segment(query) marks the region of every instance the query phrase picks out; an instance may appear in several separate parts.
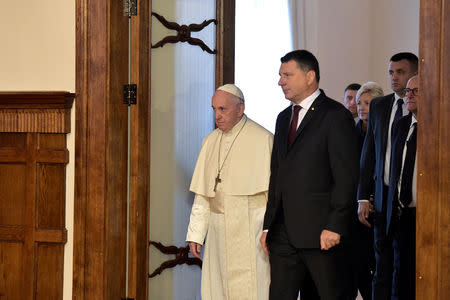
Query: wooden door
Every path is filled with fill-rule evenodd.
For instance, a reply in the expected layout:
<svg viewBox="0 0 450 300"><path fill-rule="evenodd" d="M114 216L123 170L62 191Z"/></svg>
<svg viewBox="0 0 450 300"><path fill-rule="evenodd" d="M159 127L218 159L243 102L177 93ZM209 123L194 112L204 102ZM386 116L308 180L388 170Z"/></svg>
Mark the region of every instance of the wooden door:
<svg viewBox="0 0 450 300"><path fill-rule="evenodd" d="M67 231L65 227L65 169L69 156L66 146L66 135L70 130L70 110L75 94L63 93L0 93L0 279L0 299L63 299L64 245L67 240Z"/></svg>

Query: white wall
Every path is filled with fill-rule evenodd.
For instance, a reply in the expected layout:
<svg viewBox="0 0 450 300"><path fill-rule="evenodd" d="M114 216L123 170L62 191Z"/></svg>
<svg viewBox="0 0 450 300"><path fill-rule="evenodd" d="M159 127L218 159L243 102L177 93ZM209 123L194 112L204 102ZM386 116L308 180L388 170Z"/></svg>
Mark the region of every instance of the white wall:
<svg viewBox="0 0 450 300"><path fill-rule="evenodd" d="M75 88L75 1L71 0L16 0L12 1L2 1L0 12L0 34L1 38L0 57L0 90L4 91L25 90L60 90L73 92Z"/></svg>
<svg viewBox="0 0 450 300"><path fill-rule="evenodd" d="M0 35L1 39L0 54L0 91L75 91L75 0L15 0L13 1L2 1L0 12ZM74 181L75 123L75 103L71 113L71 132L67 137L67 147L69 151L69 163L66 168L66 227L68 231L68 239L65 246L64 261L64 281L63 298L67 300L72 298L73 228Z"/></svg>
<svg viewBox="0 0 450 300"><path fill-rule="evenodd" d="M322 0L316 2L318 6L317 55L321 70L321 86L329 96L342 102L343 96L343 91L348 84L352 82L363 83L369 81L376 81L383 87L385 94L391 93L387 72L389 59L395 53L405 51L412 52L418 55L419 28L419 0L398 0L394 1L384 0L371 1L367 0Z"/></svg>
<svg viewBox="0 0 450 300"><path fill-rule="evenodd" d="M321 79L320 86L328 96L340 101L342 100L345 87L350 83L367 81L370 77L370 70L368 58L370 57L371 45L371 40L369 36L370 26L369 2L365 0L345 0L341 1L323 0L317 2L318 21L317 26L317 51L316 56L319 62L321 74Z"/></svg>
<svg viewBox="0 0 450 300"><path fill-rule="evenodd" d="M371 30L370 34L373 36L371 56L371 75L375 81L379 82L384 89L385 93L391 93L388 75L388 63L391 56L396 53L401 52L411 52L419 56L418 50L419 42L419 22L420 0L378 0L370 2L371 16Z"/></svg>

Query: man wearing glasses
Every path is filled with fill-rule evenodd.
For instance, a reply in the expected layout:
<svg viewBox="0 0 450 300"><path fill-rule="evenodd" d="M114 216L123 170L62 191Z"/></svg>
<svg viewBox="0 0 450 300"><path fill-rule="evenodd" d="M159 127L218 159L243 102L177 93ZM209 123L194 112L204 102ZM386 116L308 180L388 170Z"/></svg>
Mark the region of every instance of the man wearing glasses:
<svg viewBox="0 0 450 300"><path fill-rule="evenodd" d="M415 243L417 188L416 144L417 136L417 106L420 101L418 85L418 77L414 76L408 82L405 92L405 101L410 114L400 119L394 126L392 145L392 154L390 178L387 209L391 214L387 216L387 231L393 233L394 265L393 280L392 299L415 299Z"/></svg>
<svg viewBox="0 0 450 300"><path fill-rule="evenodd" d="M393 233L386 230L387 215L391 213L387 211L387 200L389 187L392 133L393 124L408 113L403 98L408 79L417 74L418 66L417 56L408 52L396 53L391 57L388 69L391 87L394 93L380 98L373 99L370 105L368 126L361 157L360 168L360 177L358 191L358 217L361 223L369 227L373 226L367 221L370 213L369 204L370 195L374 194L374 246L376 262L376 270L374 275L372 291L374 300L383 299L391 299L391 295L393 279L393 269L394 253L392 245Z"/></svg>

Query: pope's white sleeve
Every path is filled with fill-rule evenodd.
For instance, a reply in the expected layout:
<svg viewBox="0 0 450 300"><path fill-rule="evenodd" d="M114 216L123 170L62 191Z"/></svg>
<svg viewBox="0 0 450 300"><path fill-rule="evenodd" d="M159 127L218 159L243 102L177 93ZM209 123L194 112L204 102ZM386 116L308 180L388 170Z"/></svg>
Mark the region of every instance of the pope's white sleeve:
<svg viewBox="0 0 450 300"><path fill-rule="evenodd" d="M195 242L199 244L203 244L207 231L209 225L210 207L210 203L208 198L196 193L190 216L190 220L187 233L186 240L187 241Z"/></svg>

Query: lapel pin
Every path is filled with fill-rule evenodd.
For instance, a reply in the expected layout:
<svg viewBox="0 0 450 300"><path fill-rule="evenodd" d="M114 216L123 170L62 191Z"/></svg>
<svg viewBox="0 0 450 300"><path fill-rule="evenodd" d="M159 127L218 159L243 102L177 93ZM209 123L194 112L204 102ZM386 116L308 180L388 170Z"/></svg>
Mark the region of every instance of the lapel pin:
<svg viewBox="0 0 450 300"><path fill-rule="evenodd" d="M314 107L312 107L311 110L314 111Z"/></svg>

